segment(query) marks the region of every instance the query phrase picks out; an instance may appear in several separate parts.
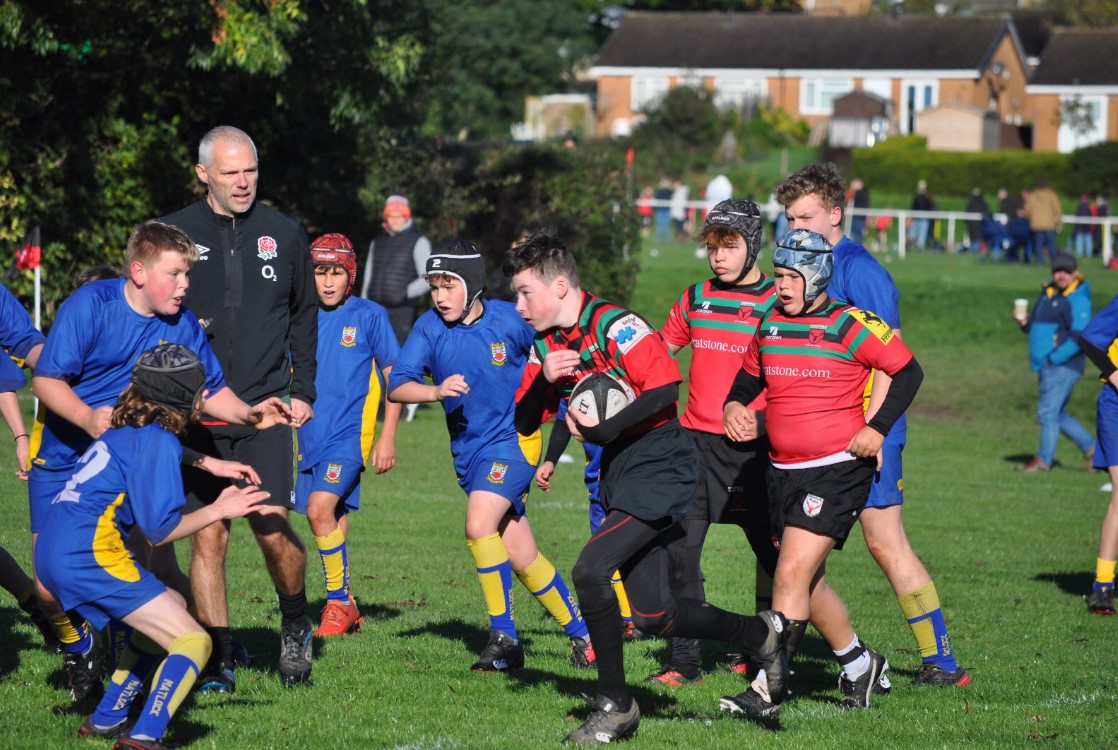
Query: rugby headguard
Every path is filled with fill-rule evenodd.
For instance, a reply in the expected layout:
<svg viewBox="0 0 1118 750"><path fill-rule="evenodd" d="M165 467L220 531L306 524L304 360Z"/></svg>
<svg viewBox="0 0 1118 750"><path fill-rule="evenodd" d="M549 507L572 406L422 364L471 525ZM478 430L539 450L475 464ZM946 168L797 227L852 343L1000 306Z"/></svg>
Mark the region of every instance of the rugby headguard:
<svg viewBox="0 0 1118 750"><path fill-rule="evenodd" d="M329 233L316 238L311 244L311 254L314 265L335 266L343 268L349 274L349 281L343 297L348 297L352 290L355 283L357 266L356 255L350 241L345 235L338 233Z"/></svg>
<svg viewBox="0 0 1118 750"><path fill-rule="evenodd" d="M479 250L471 242L460 239L442 241L426 261L425 277L440 274L456 278L462 282L465 291L466 301L463 312L463 319L476 299L484 292L486 277L485 261Z"/></svg>
<svg viewBox="0 0 1118 750"><path fill-rule="evenodd" d="M746 243L747 258L739 282L745 277L755 264L762 241L762 220L759 207L754 201L745 199L729 199L720 202L713 207L708 214L703 228L720 227L733 231L742 236Z"/></svg>
<svg viewBox="0 0 1118 750"><path fill-rule="evenodd" d="M819 295L825 291L833 275L834 262L831 244L822 234L802 229L789 231L779 239L773 252L773 266L795 271L803 277L805 310Z"/></svg>
<svg viewBox="0 0 1118 750"><path fill-rule="evenodd" d="M203 391L206 383L206 372L197 355L186 347L176 344L161 344L142 353L133 367L132 382L141 397L174 410L188 417L192 413L197 396Z"/></svg>

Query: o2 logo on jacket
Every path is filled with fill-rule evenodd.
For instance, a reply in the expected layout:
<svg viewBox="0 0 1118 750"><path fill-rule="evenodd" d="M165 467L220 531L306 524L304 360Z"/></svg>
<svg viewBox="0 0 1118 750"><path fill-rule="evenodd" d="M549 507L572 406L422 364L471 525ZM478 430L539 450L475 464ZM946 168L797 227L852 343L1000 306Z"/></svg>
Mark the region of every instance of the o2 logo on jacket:
<svg viewBox="0 0 1118 750"><path fill-rule="evenodd" d="M257 240L258 253L258 257L266 261L274 259L278 256L277 249L278 245L275 239L269 236L262 236Z"/></svg>
<svg viewBox="0 0 1118 750"><path fill-rule="evenodd" d="M344 347L353 347L356 345L357 335L357 326L347 326L342 328L341 340L340 344Z"/></svg>
<svg viewBox="0 0 1118 750"><path fill-rule="evenodd" d="M506 344L503 342L491 342L491 363L496 366L503 366L507 361L507 355Z"/></svg>

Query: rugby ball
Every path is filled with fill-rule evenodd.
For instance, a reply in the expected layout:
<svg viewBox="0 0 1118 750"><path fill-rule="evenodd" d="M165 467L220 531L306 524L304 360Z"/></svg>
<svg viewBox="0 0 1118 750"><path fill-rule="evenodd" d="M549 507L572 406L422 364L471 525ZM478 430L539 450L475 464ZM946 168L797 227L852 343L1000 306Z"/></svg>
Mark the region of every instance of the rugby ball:
<svg viewBox="0 0 1118 750"><path fill-rule="evenodd" d="M578 381L570 395L568 403L568 411L578 414L584 424L593 426L617 414L634 400L634 393L629 385L603 372L595 372Z"/></svg>

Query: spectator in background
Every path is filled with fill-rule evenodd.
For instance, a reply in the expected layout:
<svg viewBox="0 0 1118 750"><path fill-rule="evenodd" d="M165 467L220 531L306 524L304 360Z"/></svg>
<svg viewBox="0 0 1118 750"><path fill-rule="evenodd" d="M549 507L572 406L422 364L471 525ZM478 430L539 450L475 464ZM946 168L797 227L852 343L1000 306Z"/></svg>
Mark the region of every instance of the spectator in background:
<svg viewBox="0 0 1118 750"><path fill-rule="evenodd" d="M687 224L687 205L689 194L689 186L676 179L674 183L669 210L676 240L680 242L686 241L688 237Z"/></svg>
<svg viewBox="0 0 1118 750"><path fill-rule="evenodd" d="M1038 374L1039 390L1037 414L1041 429L1038 453L1019 469L1027 473L1045 472L1052 466L1060 433L1064 434L1074 442L1082 454L1085 466L1091 468L1095 452L1094 439L1067 410L1073 388L1084 373L1084 356L1077 339L1078 334L1086 327L1091 317L1090 286L1078 270L1075 258L1060 252L1052 260L1052 280L1043 287L1033 307L1032 315L1015 319L1027 335L1031 369Z"/></svg>
<svg viewBox="0 0 1118 750"><path fill-rule="evenodd" d="M921 250L926 249L928 237L932 222L930 217L913 217L909 232L909 241L913 242ZM911 211L935 211L935 202L928 192L926 180L919 180L917 186L917 191L912 200Z"/></svg>
<svg viewBox="0 0 1118 750"><path fill-rule="evenodd" d="M985 252L986 248L981 229L982 221L989 215L990 209L979 187L974 187L964 210L969 213L976 213L980 215L981 219L967 219L968 248L973 251Z"/></svg>
<svg viewBox="0 0 1118 750"><path fill-rule="evenodd" d="M660 180L655 191L654 196L657 203L653 210L655 226L654 239L667 241L671 238L671 213L668 204L673 196L672 183L665 177Z"/></svg>
<svg viewBox="0 0 1118 750"><path fill-rule="evenodd" d="M1019 197L1008 192L1006 188L1003 187L998 189L998 212L1006 216L1006 222L1007 226L1012 219L1019 215L1021 208L1021 202Z"/></svg>
<svg viewBox="0 0 1118 750"><path fill-rule="evenodd" d="M1062 223L1062 211L1059 198L1046 179L1037 180L1036 186L1026 197L1023 211L1032 235L1033 254L1041 263L1047 258L1054 259L1056 252L1056 235L1060 230Z"/></svg>
<svg viewBox="0 0 1118 750"><path fill-rule="evenodd" d="M850 183L847 193L847 204L854 209L864 210L870 208L870 196L869 191L862 180L855 178ZM866 237L866 231L867 217L863 214L851 211L851 227L850 236L856 243L864 245ZM773 235L778 238L783 235Z"/></svg>
<svg viewBox="0 0 1118 750"><path fill-rule="evenodd" d="M1095 225L1088 223L1081 224L1077 223L1074 228L1074 253L1077 258L1088 258L1094 256L1094 243ZM1091 202L1087 194L1082 194L1076 209L1075 216L1082 218L1093 218L1097 215L1095 207Z"/></svg>
<svg viewBox="0 0 1118 750"><path fill-rule="evenodd" d="M704 197L706 204L704 207L703 218L718 204L733 197L733 190L732 183L726 175L720 173L711 179L708 183L704 192Z"/></svg>
<svg viewBox="0 0 1118 750"><path fill-rule="evenodd" d="M647 186L641 191L637 205L638 213L641 219L642 234L646 234L647 230L651 225L653 210L651 203L654 193L652 186Z"/></svg>
<svg viewBox="0 0 1118 750"><path fill-rule="evenodd" d="M1096 197L1094 207L1096 218L1105 218L1110 215L1107 201L1105 195L1099 193ZM1095 236L1095 245L1103 252L1104 245L1103 238L1103 234L1107 228L1105 224L1100 224L1093 227Z"/></svg>
<svg viewBox="0 0 1118 750"><path fill-rule="evenodd" d="M420 233L413 220L409 201L405 196L394 194L387 198L383 208L383 227L370 244L365 267L361 295L378 303L386 309L394 332L401 346L407 337L418 314L418 304L430 289L423 277L427 258L431 252L431 244L427 237Z"/></svg>

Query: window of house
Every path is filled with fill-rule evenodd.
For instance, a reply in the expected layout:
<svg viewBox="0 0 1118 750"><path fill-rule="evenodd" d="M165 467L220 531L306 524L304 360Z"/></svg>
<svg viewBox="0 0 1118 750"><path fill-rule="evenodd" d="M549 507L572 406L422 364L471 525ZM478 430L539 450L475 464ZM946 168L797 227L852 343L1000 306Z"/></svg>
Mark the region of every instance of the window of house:
<svg viewBox="0 0 1118 750"><path fill-rule="evenodd" d="M714 96L714 104L721 109L739 109L747 102L763 99L765 95L765 83L762 79L724 78L714 78L715 91Z"/></svg>
<svg viewBox="0 0 1118 750"><path fill-rule="evenodd" d="M1067 153L1086 146L1106 140L1106 131L1108 115L1106 96L1076 95L1060 95L1060 121L1058 133L1058 152Z"/></svg>
<svg viewBox="0 0 1118 750"><path fill-rule="evenodd" d="M653 107L660 102L668 90L668 79L664 77L642 77L636 76L632 78L631 89L632 111L640 111Z"/></svg>
<svg viewBox="0 0 1118 750"><path fill-rule="evenodd" d="M800 114L823 114L828 115L832 113L834 100L854 90L853 79L812 79L806 78L801 80L800 95Z"/></svg>

